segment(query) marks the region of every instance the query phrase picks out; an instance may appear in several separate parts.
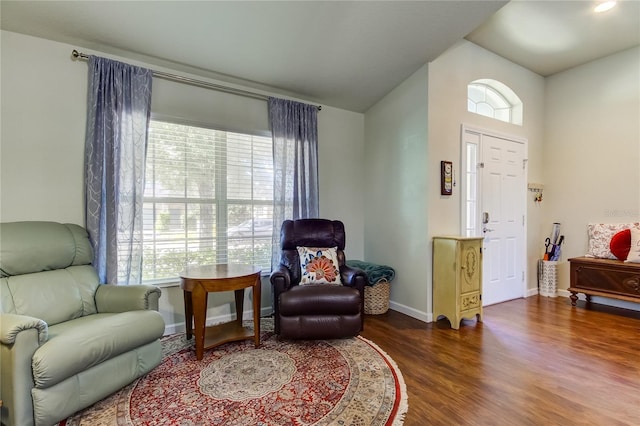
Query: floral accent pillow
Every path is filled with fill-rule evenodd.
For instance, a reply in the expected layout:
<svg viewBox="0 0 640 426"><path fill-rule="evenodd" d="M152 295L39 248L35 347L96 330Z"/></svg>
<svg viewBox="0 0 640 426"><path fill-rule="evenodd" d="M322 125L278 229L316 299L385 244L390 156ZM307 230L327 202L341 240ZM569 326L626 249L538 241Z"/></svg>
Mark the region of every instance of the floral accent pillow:
<svg viewBox="0 0 640 426"><path fill-rule="evenodd" d="M640 229L632 228L631 231L631 245L629 253L627 257L626 262L635 263L640 263Z"/></svg>
<svg viewBox="0 0 640 426"><path fill-rule="evenodd" d="M609 259L618 259L610 250L610 243L613 236L623 230L628 228L633 229L633 228L640 229L640 223L621 223L617 224L588 224L588 252L585 256L589 257Z"/></svg>
<svg viewBox="0 0 640 426"><path fill-rule="evenodd" d="M339 271L339 266L337 256L337 247L327 248L297 247L299 255L301 268L301 285L308 284L342 284Z"/></svg>

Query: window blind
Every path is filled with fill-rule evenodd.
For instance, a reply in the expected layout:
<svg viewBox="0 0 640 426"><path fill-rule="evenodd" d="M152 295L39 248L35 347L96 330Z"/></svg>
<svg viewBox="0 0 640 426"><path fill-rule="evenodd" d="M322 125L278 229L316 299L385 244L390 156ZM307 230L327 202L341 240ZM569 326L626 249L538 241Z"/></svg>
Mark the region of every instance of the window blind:
<svg viewBox="0 0 640 426"><path fill-rule="evenodd" d="M144 231L143 282L160 282L174 280L185 266L222 263L248 263L257 265L269 271L271 255L273 183L272 140L267 137L156 120L150 122L146 164L143 215Z"/></svg>

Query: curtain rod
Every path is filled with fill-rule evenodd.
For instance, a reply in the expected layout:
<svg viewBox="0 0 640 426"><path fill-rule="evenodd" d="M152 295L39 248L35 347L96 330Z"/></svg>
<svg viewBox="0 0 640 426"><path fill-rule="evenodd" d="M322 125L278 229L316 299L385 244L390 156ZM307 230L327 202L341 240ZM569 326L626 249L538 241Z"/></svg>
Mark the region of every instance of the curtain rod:
<svg viewBox="0 0 640 426"><path fill-rule="evenodd" d="M265 95L258 93L235 88L217 84L169 73L153 70L151 70L154 77L199 87L223 92L256 99L267 101L269 97ZM77 59L88 60L90 56L74 49L72 52L72 56ZM322 109L322 106L317 106L318 111Z"/></svg>

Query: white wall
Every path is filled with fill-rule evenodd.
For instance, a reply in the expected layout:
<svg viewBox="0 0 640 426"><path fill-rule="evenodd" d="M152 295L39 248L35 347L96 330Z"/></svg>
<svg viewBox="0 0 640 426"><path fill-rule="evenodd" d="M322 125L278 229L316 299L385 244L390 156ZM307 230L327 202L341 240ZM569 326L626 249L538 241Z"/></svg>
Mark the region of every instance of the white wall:
<svg viewBox="0 0 640 426"><path fill-rule="evenodd" d="M347 256L396 267L397 277L392 286L392 307L421 319L431 320L431 236L460 231L459 186L450 197L439 196L439 161L454 160L457 181L460 177L460 123L464 123L528 139L528 181L545 184L544 201L538 206L529 195L528 214L528 288L536 288L535 265L552 222L561 221L566 239L563 258L585 254L587 222L624 222L640 220L640 124L640 48L634 48L545 79L471 43L462 41L414 74L363 115L325 106L319 114L320 216L344 220L347 231ZM87 69L86 64L71 60L72 45L1 31L1 70L0 220L5 221L28 220L50 220L83 224L83 164ZM247 126L258 131L266 126L266 109L260 101L154 81L154 108L167 107L166 114L182 114L175 109L185 94L211 102L209 107L192 109L186 116L198 122L200 112L231 128ZM515 126L466 112L466 84L478 78L491 78L504 82L518 94L524 103L524 126ZM164 289L160 307L168 325L183 322L182 294L177 287ZM212 299L211 317L230 314L231 296ZM263 309L270 309L270 290L266 281L263 287ZM561 266L561 289L568 286L566 260ZM131 60L127 61L165 71L173 70Z"/></svg>
<svg viewBox="0 0 640 426"><path fill-rule="evenodd" d="M637 222L640 218L640 46L589 63L555 75L546 79L545 95L546 147L544 154L545 176L545 201L549 206L545 215L548 221L561 221L566 243L563 254L564 259L587 254L587 223L618 223ZM559 289L566 289L569 285L568 261L560 264ZM638 304L626 304L630 307L640 309Z"/></svg>
<svg viewBox="0 0 640 426"><path fill-rule="evenodd" d="M84 224L83 173L87 86L87 64L71 60L71 52L76 46L9 32L1 31L1 86L0 207L0 218L3 222L26 220L48 220ZM325 217L344 220L347 231L347 257L362 258L364 254L363 196L361 189L365 166L362 160L364 142L363 115L325 106L318 114L320 184L320 212ZM232 130L268 131L266 102L154 79L153 111L185 118L190 121L215 123ZM163 289L160 308L166 323L170 326L184 321L182 291L177 287ZM210 297L209 316L216 317L230 314L232 298L230 294ZM164 67L88 50L84 53L101 55L162 71L175 72ZM270 311L270 287L264 279L262 309ZM279 93L266 93L275 96Z"/></svg>
<svg viewBox="0 0 640 426"><path fill-rule="evenodd" d="M364 259L364 221L365 197L363 188L367 166L364 156L364 114L324 106L318 117L319 159L320 214L323 218L343 220L345 226L346 240L345 254L347 259Z"/></svg>
<svg viewBox="0 0 640 426"><path fill-rule="evenodd" d="M456 178L460 183L462 168L460 164L461 154L461 123L528 140L527 182L544 183L546 175L542 159L544 136L544 78L468 41L461 41L431 63L429 69L429 180L432 184L428 202L429 240L435 235L461 234L460 185L454 188L452 196L441 196L438 188L440 171L439 164L441 160L453 160ZM498 80L508 86L516 93L523 103L523 126L516 125L467 112L467 85L472 81L483 78ZM537 288L537 262L540 257L545 234L552 225L546 226L542 216L548 202L534 203L533 194L527 193L527 287L533 291Z"/></svg>
<svg viewBox="0 0 640 426"><path fill-rule="evenodd" d="M25 220L49 220L82 224L84 220L83 205L83 182L84 140L86 121L87 68L70 60L72 47L3 31L1 37L1 75L2 95L1 104L0 217L3 222Z"/></svg>
<svg viewBox="0 0 640 426"><path fill-rule="evenodd" d="M427 198L429 190L428 173L429 158L427 152L427 98L428 68L426 64L365 113L365 194L365 261L392 266L396 271L396 277L391 286L391 308L429 322L430 303L430 291L427 285L431 259L425 256L429 245L428 235Z"/></svg>
<svg viewBox="0 0 640 426"><path fill-rule="evenodd" d="M440 196L440 160L453 160L457 182L460 181L460 131L462 123L528 139L528 180L535 182L543 182L542 155L544 117L544 78L467 41L461 41L400 85L365 113L365 152L367 168L365 223L365 256L367 261L388 264L398 269L397 279L392 284L392 308L429 322L432 318L431 240L434 235L460 234L460 201L459 186L455 187L452 196ZM491 78L503 82L518 94L524 104L524 126L517 126L467 112L467 83L480 78ZM540 239L542 206L534 205L532 196L528 209L528 286L535 289L538 252L544 238Z"/></svg>

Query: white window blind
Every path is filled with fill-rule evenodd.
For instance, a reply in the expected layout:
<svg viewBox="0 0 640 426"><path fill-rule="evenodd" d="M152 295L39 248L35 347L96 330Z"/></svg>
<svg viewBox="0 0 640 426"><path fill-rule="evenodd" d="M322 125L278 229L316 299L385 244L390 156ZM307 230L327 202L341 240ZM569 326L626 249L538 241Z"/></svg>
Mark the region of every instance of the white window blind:
<svg viewBox="0 0 640 426"><path fill-rule="evenodd" d="M152 119L150 124L145 175L143 281L157 283L175 280L186 265L198 265L222 263L248 263L260 266L268 272L271 256L273 184L272 138L160 121Z"/></svg>

